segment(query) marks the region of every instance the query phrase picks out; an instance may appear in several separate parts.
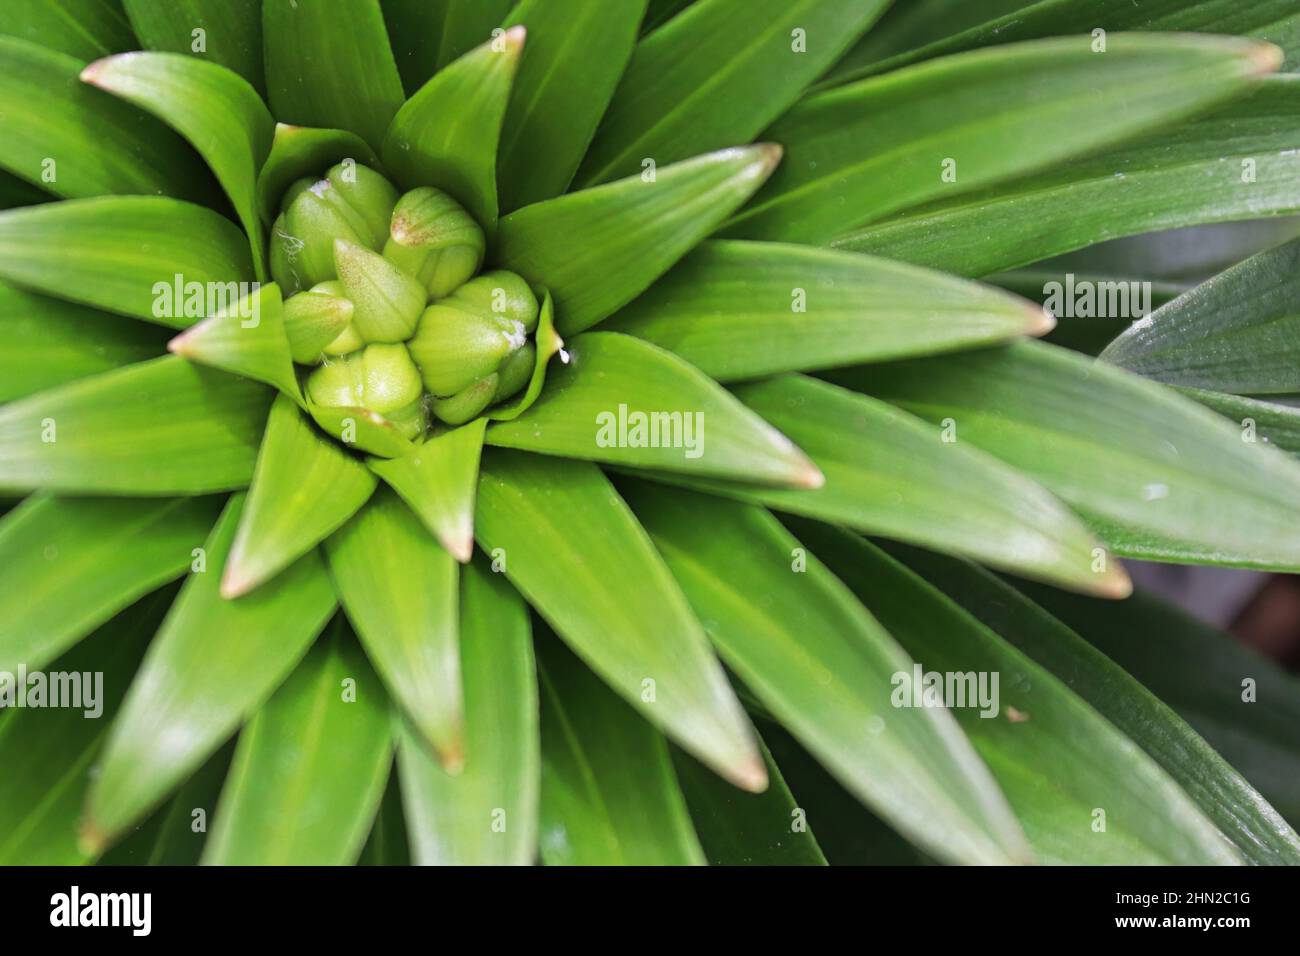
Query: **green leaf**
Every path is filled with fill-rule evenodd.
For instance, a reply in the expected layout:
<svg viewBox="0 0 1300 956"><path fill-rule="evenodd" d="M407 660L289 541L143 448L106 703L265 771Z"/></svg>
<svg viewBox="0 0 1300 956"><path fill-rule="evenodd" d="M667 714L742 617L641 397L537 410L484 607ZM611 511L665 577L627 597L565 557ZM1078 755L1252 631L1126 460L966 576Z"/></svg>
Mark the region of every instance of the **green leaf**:
<svg viewBox="0 0 1300 956"><path fill-rule="evenodd" d="M245 487L250 479L270 394L263 386L169 356L124 368L36 394L0 408L0 493L41 489L73 493L149 495L199 494Z"/></svg>
<svg viewBox="0 0 1300 956"><path fill-rule="evenodd" d="M538 641L542 749L540 843L542 859L549 866L657 866L702 865L706 863L674 772L667 741L554 640Z"/></svg>
<svg viewBox="0 0 1300 956"><path fill-rule="evenodd" d="M760 792L766 781L751 730L700 625L675 581L628 508L595 465L496 450L484 457L476 518L479 541L530 603L589 665L648 718L716 771L746 789Z"/></svg>
<svg viewBox="0 0 1300 956"><path fill-rule="evenodd" d="M383 11L398 68L408 93L414 93L437 71L488 40L493 29L500 26L514 5L516 0L382 0Z"/></svg>
<svg viewBox="0 0 1300 956"><path fill-rule="evenodd" d="M721 866L760 865L793 866L826 866L827 862L799 804L791 792L765 744L759 740L769 779L769 789L762 794L748 794L733 787L679 749L672 748L673 762L680 787L688 805L690 815L708 863Z"/></svg>
<svg viewBox="0 0 1300 956"><path fill-rule="evenodd" d="M979 276L1033 262L1109 239L1158 230L1300 212L1300 132L1300 76L1274 76L1256 80L1252 93L1207 116L1162 132L1145 142L949 201L942 200L837 237L831 245L848 250L880 254L965 275Z"/></svg>
<svg viewBox="0 0 1300 956"><path fill-rule="evenodd" d="M436 747L444 764L454 769L464 765L463 712L459 654L457 564L430 536L407 507L391 491L381 490L354 518L326 541L326 552L340 599L367 652L395 701L403 708L426 741Z"/></svg>
<svg viewBox="0 0 1300 956"><path fill-rule="evenodd" d="M1061 503L1032 481L966 443L959 418L955 441L945 441L946 428L932 428L888 405L817 380L792 375L735 388L739 399L805 449L826 475L826 486L815 490L769 489L728 482L690 478L689 486L872 533L908 540L1064 586L1114 597L1128 593L1130 583L1117 564L1098 572L1093 570L1095 540Z"/></svg>
<svg viewBox="0 0 1300 956"><path fill-rule="evenodd" d="M922 359L879 366L855 374L853 383L930 421L954 420L959 438L984 449L1046 486L1075 508L1104 523L1103 537L1118 554L1149 555L1152 549L1172 543L1189 562L1300 569L1300 517L1294 505L1300 498L1300 465L1261 444L1244 444L1239 429L1168 389L1112 367L1042 343L1022 344L937 360Z"/></svg>
<svg viewBox="0 0 1300 956"><path fill-rule="evenodd" d="M647 0L622 0L616 3L591 3L584 0L522 0L506 21L508 25L525 25L528 39L506 115L497 162L497 176L501 208L506 212L562 194L570 184L631 55Z"/></svg>
<svg viewBox="0 0 1300 956"><path fill-rule="evenodd" d="M895 676L893 693L902 708L916 705L915 695L937 690L996 778L1041 862L1078 865L1123 864L1232 864L1241 862L1224 837L1162 769L1067 686L894 559L863 540L824 526L801 522L796 527L804 539L859 596L916 661L912 674ZM926 674L938 674L936 686Z"/></svg>
<svg viewBox="0 0 1300 956"><path fill-rule="evenodd" d="M1100 358L1124 369L1169 384L1233 393L1270 394L1300 392L1300 271L1300 240L1295 240L1250 258L1197 287L1133 325L1102 352Z"/></svg>
<svg viewBox="0 0 1300 956"><path fill-rule="evenodd" d="M1300 681L1263 657L1240 645L1236 639L1209 627L1181 611L1141 593L1120 603L1090 602L1032 587L1028 594L1088 640L1187 720L1219 754L1246 777L1292 825L1300 825L1300 749L1294 729L1300 725Z"/></svg>
<svg viewBox="0 0 1300 956"><path fill-rule="evenodd" d="M0 351L0 403L136 362L160 356L165 352L166 334L160 329L0 283L0 339L5 345Z"/></svg>
<svg viewBox="0 0 1300 956"><path fill-rule="evenodd" d="M306 409L316 423L329 434L350 446L373 455L389 458L400 457L414 452L416 445L402 435L397 430L383 415L361 407L330 407L318 405L308 399Z"/></svg>
<svg viewBox="0 0 1300 956"><path fill-rule="evenodd" d="M118 5L111 0L10 0L5 6L5 18L0 24L0 34L16 37L85 61L134 48L137 44L131 28Z"/></svg>
<svg viewBox="0 0 1300 956"><path fill-rule="evenodd" d="M0 209L7 209L47 202L52 198L51 194L26 181L4 170L0 170Z"/></svg>
<svg viewBox="0 0 1300 956"><path fill-rule="evenodd" d="M415 862L427 865L529 865L536 855L540 758L537 684L527 606L503 578L487 570L482 560L467 566L461 578L462 679L464 683L466 762L460 774L453 776L435 763L423 742L405 724L399 739L398 767Z"/></svg>
<svg viewBox="0 0 1300 956"><path fill-rule="evenodd" d="M174 53L128 53L97 61L81 71L81 80L131 103L161 119L190 142L212 169L232 203L247 234L257 278L265 280L265 239L255 206L255 184L259 169L269 153L275 123L256 90L243 78L221 65Z"/></svg>
<svg viewBox="0 0 1300 956"><path fill-rule="evenodd" d="M395 490L417 515L446 551L463 564L472 557L474 540L474 505L486 420L481 418L426 440L410 455L391 459L369 458L367 465Z"/></svg>
<svg viewBox="0 0 1300 956"><path fill-rule="evenodd" d="M363 653L340 622L327 638L316 645L242 731L202 861L206 865L344 865L356 863L384 792L392 761L392 743L386 695Z"/></svg>
<svg viewBox="0 0 1300 956"><path fill-rule="evenodd" d="M411 861L407 841L407 834L397 777L396 773L390 773L384 796L377 811L369 836L358 860L358 866L409 866Z"/></svg>
<svg viewBox="0 0 1300 956"><path fill-rule="evenodd" d="M1177 782L1250 863L1258 865L1295 864L1300 861L1300 838L1246 781L1169 707L1103 654L1022 594L987 572L963 562L906 548L892 549L898 558L1012 645L1051 672L1137 744Z"/></svg>
<svg viewBox="0 0 1300 956"><path fill-rule="evenodd" d="M658 28L690 6L696 0L650 0L641 29L642 34L647 34Z"/></svg>
<svg viewBox="0 0 1300 956"><path fill-rule="evenodd" d="M33 495L0 520L0 598L8 610L0 624L0 672L15 673L20 665L34 672L142 596L182 574L205 539L219 509L219 502L208 498L161 499L59 498Z"/></svg>
<svg viewBox="0 0 1300 956"><path fill-rule="evenodd" d="M585 186L639 172L645 157L662 166L702 153L750 141L797 100L807 85L832 64L886 9L889 0L700 0L638 44L577 178Z"/></svg>
<svg viewBox="0 0 1300 956"><path fill-rule="evenodd" d="M1109 34L1105 54L1093 53L1091 35L1085 35L1004 46L933 61L812 96L785 114L763 135L787 148L787 160L755 199L726 229L729 236L823 243L843 231L926 201L970 191L1119 141L1151 127L1177 120L1246 90L1249 81L1278 68L1282 53L1270 45L1233 38Z"/></svg>
<svg viewBox="0 0 1300 956"><path fill-rule="evenodd" d="M76 865L92 861L97 854L78 847L77 829L91 775L91 767L149 638L168 605L173 592L169 589L142 601L104 626L92 637L56 662L61 673L77 675L83 704L95 697L95 706L39 709L7 708L0 712L0 760L6 771L0 775L0 866ZM101 714L92 718L87 715L99 709Z"/></svg>
<svg viewBox="0 0 1300 956"><path fill-rule="evenodd" d="M253 275L247 238L231 221L209 209L167 198L114 196L46 204L0 212L0 278L41 293L181 329L241 297Z"/></svg>
<svg viewBox="0 0 1300 956"><path fill-rule="evenodd" d="M937 710L892 711L890 681L893 674L910 671L913 662L835 577L764 509L638 484L629 488L631 503L725 660L758 699L856 795L910 838L939 856L962 863L1004 863L1029 856L1021 832L997 786L948 714Z"/></svg>
<svg viewBox="0 0 1300 956"><path fill-rule="evenodd" d="M489 234L496 224L498 209L495 171L499 139L514 76L524 44L525 29L517 27L470 52L434 76L400 108L384 136L382 154L386 165L403 187L435 186L459 200Z"/></svg>
<svg viewBox="0 0 1300 956"><path fill-rule="evenodd" d="M610 320L604 328L638 336L679 355L717 381L735 381L773 374L956 350L1049 331L1052 321L1043 309L997 290L887 260L782 244L724 241L705 243Z"/></svg>
<svg viewBox="0 0 1300 956"><path fill-rule="evenodd" d="M494 424L487 434L488 444L562 456L603 461L617 464L804 488L818 487L823 480L819 471L791 442L702 373L670 353L629 336L605 332L585 333L570 342L569 361L554 370L539 401L513 421Z"/></svg>
<svg viewBox="0 0 1300 956"><path fill-rule="evenodd" d="M657 170L652 182L638 176L527 206L502 218L499 229L497 257L504 266L549 289L556 298L559 331L566 336L591 327L634 298L708 234L758 188L780 160L780 146L761 144L716 152Z"/></svg>
<svg viewBox="0 0 1300 956"><path fill-rule="evenodd" d="M123 0L131 25L145 48L192 55L225 67L239 74L261 94L265 91L263 62L261 0L170 0L162 5L154 0ZM204 50L195 50L195 30L203 30Z"/></svg>
<svg viewBox="0 0 1300 956"><path fill-rule="evenodd" d="M1242 442L1269 444L1294 454L1300 454L1300 407L1273 401L1265 401L1195 389L1179 389L1182 393L1233 421L1241 428ZM1288 396L1288 401L1294 401L1294 396Z"/></svg>
<svg viewBox="0 0 1300 956"><path fill-rule="evenodd" d="M165 126L131 106L80 82L83 61L15 38L0 36L0 106L5 118L5 135L0 141L0 166L29 182L65 198L81 198L112 194L153 194L200 200L211 196L210 177L188 146Z"/></svg>
<svg viewBox="0 0 1300 956"><path fill-rule="evenodd" d="M264 223L270 227L278 214L283 194L294 181L303 177L317 179L328 169L345 159L353 159L356 163L372 167L379 166L378 157L367 143L355 134L344 130L314 128L276 123L269 153L258 174L256 185L257 208Z"/></svg>
<svg viewBox="0 0 1300 956"><path fill-rule="evenodd" d="M215 569L224 565L242 507L242 494L233 497L205 545L209 570L191 575L150 647L111 729L88 800L83 840L88 847L103 846L147 813L223 743L251 715L291 671L334 612L336 602L329 577L317 553L310 553L257 593L232 601L221 598Z"/></svg>
<svg viewBox="0 0 1300 956"><path fill-rule="evenodd" d="M276 118L286 123L351 131L377 148L390 121L405 99L389 43L378 0L352 0L344 5L328 0L263 0L262 15L268 101Z"/></svg>
<svg viewBox="0 0 1300 956"><path fill-rule="evenodd" d="M362 463L312 427L298 407L282 395L272 405L247 500L222 578L221 593L224 598L237 598L264 584L331 534L363 507L375 489L377 479Z"/></svg>

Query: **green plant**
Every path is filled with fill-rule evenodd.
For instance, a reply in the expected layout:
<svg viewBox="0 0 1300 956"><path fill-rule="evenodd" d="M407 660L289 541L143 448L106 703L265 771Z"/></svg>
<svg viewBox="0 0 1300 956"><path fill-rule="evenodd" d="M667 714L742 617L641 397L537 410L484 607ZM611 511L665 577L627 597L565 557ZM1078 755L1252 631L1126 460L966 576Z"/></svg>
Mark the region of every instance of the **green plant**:
<svg viewBox="0 0 1300 956"><path fill-rule="evenodd" d="M996 286L1036 289L1058 264L1034 264L1120 235L1300 212L1300 77L1278 74L1300 50L1300 16L1288 1L916 0L886 14L887 0L42 0L10 0L0 38L0 492L14 496L0 523L0 673L103 674L100 719L27 701L0 718L0 862L533 862L825 862L921 854L943 862L1300 862L1296 681L1130 590L1120 558L1300 569L1300 412L1260 396L1297 394L1295 245L1263 253L1182 297L1111 345L1104 361L1038 340L1055 322L1042 307ZM984 700L925 707L933 675ZM1088 323L1062 319L1063 342Z"/></svg>

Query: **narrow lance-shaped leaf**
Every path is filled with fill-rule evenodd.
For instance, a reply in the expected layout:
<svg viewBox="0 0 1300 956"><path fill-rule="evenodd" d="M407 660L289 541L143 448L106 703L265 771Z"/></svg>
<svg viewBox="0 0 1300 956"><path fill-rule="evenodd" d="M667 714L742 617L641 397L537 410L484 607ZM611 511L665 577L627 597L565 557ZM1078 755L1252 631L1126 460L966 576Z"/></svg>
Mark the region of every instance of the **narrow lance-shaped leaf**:
<svg viewBox="0 0 1300 956"><path fill-rule="evenodd" d="M225 598L236 598L267 582L338 528L362 507L375 489L376 478L362 463L313 428L298 408L282 395L272 405L252 481L236 535L222 573L221 592Z"/></svg>
<svg viewBox="0 0 1300 956"><path fill-rule="evenodd" d="M258 172L256 187L257 208L264 223L269 227L277 216L284 193L295 180L306 177L316 178L342 160L349 159L371 168L379 166L377 155L359 136L346 130L322 129L276 123L269 154Z"/></svg>
<svg viewBox="0 0 1300 956"><path fill-rule="evenodd" d="M219 510L219 502L206 498L164 499L68 498L33 496L0 519L0 599L8 610L0 624L0 672L15 674L20 665L34 672L143 595L178 576L193 562Z"/></svg>
<svg viewBox="0 0 1300 956"><path fill-rule="evenodd" d="M1112 367L1042 343L1024 343L1002 348L938 360L923 359L878 366L845 377L856 385L932 421L953 420L959 438L986 450L1037 480L1103 526L1102 536L1117 553L1157 558L1175 556L1193 563L1236 564L1287 569L1300 568L1300 519L1294 505L1300 498L1300 464L1264 445L1243 443L1239 429L1168 389Z"/></svg>
<svg viewBox="0 0 1300 956"><path fill-rule="evenodd" d="M542 694L541 723L542 756L540 842L542 858L549 865L673 865L702 865L706 863L674 772L667 741L554 640L539 641L539 679Z"/></svg>
<svg viewBox="0 0 1300 956"><path fill-rule="evenodd" d="M793 108L763 135L785 146L789 159L726 231L731 236L823 243L841 232L926 201L966 192L1121 140L1150 127L1172 122L1246 90L1249 81L1280 66L1281 52L1271 45L1231 38L1110 34L1105 55L1093 52L1089 35L1016 44L944 58L815 95Z"/></svg>
<svg viewBox="0 0 1300 956"><path fill-rule="evenodd" d="M5 18L0 24L0 34L16 37L85 61L134 48L138 44L131 27L118 5L108 0L11 0L5 6Z"/></svg>
<svg viewBox="0 0 1300 956"><path fill-rule="evenodd" d="M780 722L805 744L852 792L914 841L939 857L963 863L1002 863L1029 858L1023 837L1000 791L947 712L935 710L894 710L892 675L911 671L912 661L840 582L768 513L761 508L637 483L628 489L631 502L726 662Z"/></svg>
<svg viewBox="0 0 1300 956"><path fill-rule="evenodd" d="M1252 399L1239 396L1196 389L1178 389L1184 394L1227 418L1240 428L1243 442L1270 445L1293 454L1300 454L1300 408L1294 404ZM1294 402L1295 396L1287 396L1288 402Z"/></svg>
<svg viewBox="0 0 1300 956"><path fill-rule="evenodd" d="M382 0L383 13L397 66L408 94L413 94L432 76L445 66L491 38L494 29L499 27L515 5L517 0Z"/></svg>
<svg viewBox="0 0 1300 956"><path fill-rule="evenodd" d="M345 5L329 0L263 0L262 17L268 101L275 116L286 123L351 131L378 148L388 124L405 98L393 58L378 0L350 0Z"/></svg>
<svg viewBox="0 0 1300 956"><path fill-rule="evenodd" d="M265 91L260 0L171 0L161 4L151 0L122 0L131 26L146 48L192 55L223 66L239 74L261 94ZM197 50L195 30L201 30L202 48Z"/></svg>
<svg viewBox="0 0 1300 956"><path fill-rule="evenodd" d="M215 370L200 367L174 356L166 356L42 392L0 407L0 491L52 490L70 493L152 495L200 494L246 487L251 477L271 392L261 385Z"/></svg>
<svg viewBox="0 0 1300 956"><path fill-rule="evenodd" d="M249 717L296 665L335 610L336 603L329 577L317 553L308 554L269 585L253 594L233 601L220 598L217 571L226 559L243 503L241 494L232 498L205 547L208 570L190 576L150 647L112 727L88 799L83 839L86 847L104 846L155 806Z"/></svg>
<svg viewBox="0 0 1300 956"><path fill-rule="evenodd" d="M584 660L648 718L712 768L747 790L762 791L766 781L750 728L699 623L665 565L623 501L595 465L498 450L484 456L476 519L479 541L529 601Z"/></svg>
<svg viewBox="0 0 1300 956"><path fill-rule="evenodd" d="M415 863L426 865L529 865L535 860L537 844L540 755L537 682L527 606L501 575L491 572L482 559L467 566L461 578L462 679L464 684L466 762L460 773L454 776L436 764L423 740L404 725L399 737L398 767Z"/></svg>
<svg viewBox="0 0 1300 956"><path fill-rule="evenodd" d="M254 269L260 279L265 279L265 237L255 207L255 184L258 170L269 153L275 123L256 90L243 78L223 66L176 53L128 53L97 61L80 72L81 80L140 107L166 123L189 141L212 169L235 208L250 242Z"/></svg>
<svg viewBox="0 0 1300 956"><path fill-rule="evenodd" d="M702 373L670 353L632 337L608 332L591 332L569 341L569 360L550 373L546 389L536 404L512 421L495 424L487 433L488 444L569 457L606 461L617 464L805 488L819 487L823 479L815 465L786 438Z"/></svg>
<svg viewBox="0 0 1300 956"><path fill-rule="evenodd" d="M966 563L909 548L895 547L891 552L1015 647L1054 674L1143 749L1170 774L1250 863L1264 865L1300 863L1300 838L1254 788L1169 707L1098 650L1023 595L985 571Z"/></svg>
<svg viewBox="0 0 1300 956"><path fill-rule="evenodd" d="M463 564L472 557L474 540L474 506L486 420L482 418L429 439L409 455L391 459L369 458L367 465L395 490L420 518L446 551Z"/></svg>
<svg viewBox="0 0 1300 956"><path fill-rule="evenodd" d="M496 161L501 128L525 36L524 27L514 27L469 53L434 76L398 110L384 138L382 152L386 166L404 187L434 186L452 195L470 211L481 226L490 232L497 220Z"/></svg>
<svg viewBox="0 0 1300 956"><path fill-rule="evenodd" d="M340 622L303 660L242 731L202 860L207 865L346 865L356 862L382 797L392 762L392 746L387 697L359 646Z"/></svg>
<svg viewBox="0 0 1300 956"><path fill-rule="evenodd" d="M956 350L1049 331L1054 320L1041 308L995 289L879 258L849 255L785 244L723 241L705 243L606 323L605 329L636 335L678 355L718 381L744 380L782 372L807 370Z"/></svg>
<svg viewBox="0 0 1300 956"><path fill-rule="evenodd" d="M639 294L718 225L763 183L781 158L780 146L760 144L741 148L723 150L617 182L527 206L501 219L498 235L498 256L502 265L520 273L536 285L546 286L555 297L559 331L567 336L593 326Z"/></svg>
<svg viewBox="0 0 1300 956"><path fill-rule="evenodd" d="M864 600L916 661L912 671L896 680L894 694L901 707L947 706L986 762L1007 797L1037 856L1045 863L1088 865L1122 863L1223 865L1242 862L1222 834L1156 763L1052 674L1007 643L939 591L865 540L819 525L799 521L796 527L804 541Z"/></svg>
<svg viewBox="0 0 1300 956"><path fill-rule="evenodd" d="M700 0L638 44L579 174L579 182L588 185L636 173L647 157L662 166L700 153L749 141L795 102L807 86L886 10L889 0Z"/></svg>
<svg viewBox="0 0 1300 956"><path fill-rule="evenodd" d="M444 764L455 771L464 764L463 717L459 653L457 565L395 494L384 488L346 525L329 538L325 548L340 599L362 643L396 703L406 712L422 737L422 745L436 747Z"/></svg>
<svg viewBox="0 0 1300 956"><path fill-rule="evenodd" d="M0 278L45 294L182 329L240 297L254 276L246 237L230 220L204 207L166 198L114 196L46 204L0 212Z"/></svg>

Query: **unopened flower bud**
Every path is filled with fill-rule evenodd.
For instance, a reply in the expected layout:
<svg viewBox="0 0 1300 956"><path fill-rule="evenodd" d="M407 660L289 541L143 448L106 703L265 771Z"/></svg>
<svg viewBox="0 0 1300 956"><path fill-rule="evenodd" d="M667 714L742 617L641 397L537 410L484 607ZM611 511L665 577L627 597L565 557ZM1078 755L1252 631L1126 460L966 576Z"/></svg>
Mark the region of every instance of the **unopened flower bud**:
<svg viewBox="0 0 1300 956"><path fill-rule="evenodd" d="M375 252L345 239L337 239L334 245L334 259L339 279L354 307L352 325L364 342L399 343L411 338L427 299L425 290L417 280Z"/></svg>
<svg viewBox="0 0 1300 956"><path fill-rule="evenodd" d="M388 239L383 249L384 256L420 281L432 299L448 296L474 275L482 264L486 246L484 232L468 212L446 193L431 187L421 187L402 195L393 209Z"/></svg>
<svg viewBox="0 0 1300 956"><path fill-rule="evenodd" d="M330 176L313 182L305 179L297 181L289 187L282 200L284 232L288 240L289 260L300 289L335 278L334 240L342 239L377 250L388 236L387 224L396 198L396 190L379 174L363 166L341 164L331 169Z"/></svg>
<svg viewBox="0 0 1300 956"><path fill-rule="evenodd" d="M431 410L436 417L447 424L455 426L463 424L475 418L487 408L495 399L500 377L494 373L467 387L455 395L444 398L434 397L431 401Z"/></svg>
<svg viewBox="0 0 1300 956"><path fill-rule="evenodd" d="M414 438L424 430L425 418L420 375L405 347L400 344L372 344L359 351L334 359L328 359L311 373L307 380L307 391L311 400L319 405L330 407L360 407L379 413L391 422L405 437Z"/></svg>
<svg viewBox="0 0 1300 956"><path fill-rule="evenodd" d="M316 364L327 347L349 336L349 324L353 314L353 304L346 298L341 282L331 281L318 284L305 292L301 292L284 300L284 326L293 360L302 364ZM359 337L358 344L346 352L360 347Z"/></svg>
<svg viewBox="0 0 1300 956"><path fill-rule="evenodd" d="M503 270L494 270L478 276L462 285L454 294L455 300L470 311L489 314L512 323L519 322L527 333L532 333L536 329L540 311L538 300L525 279L515 273Z"/></svg>
<svg viewBox="0 0 1300 956"><path fill-rule="evenodd" d="M367 232L364 237L369 248L379 251L389 236L390 224L398 198L398 191L385 177L369 167L354 163L340 163L329 169L326 178L337 192L366 224Z"/></svg>

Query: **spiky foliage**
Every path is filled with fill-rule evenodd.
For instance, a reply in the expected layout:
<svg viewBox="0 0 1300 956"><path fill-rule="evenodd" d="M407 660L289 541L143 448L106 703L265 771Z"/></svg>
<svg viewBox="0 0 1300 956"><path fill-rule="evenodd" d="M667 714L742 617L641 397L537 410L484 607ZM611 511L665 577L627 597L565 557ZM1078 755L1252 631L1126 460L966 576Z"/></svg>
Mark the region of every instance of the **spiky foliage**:
<svg viewBox="0 0 1300 956"><path fill-rule="evenodd" d="M793 863L926 857L947 862L1297 862L1296 682L1129 588L1122 556L1295 571L1300 565L1300 428L1294 406L1258 396L1298 393L1295 246L1269 251L1172 300L1092 360L1093 318L1063 320L1060 346L1039 342L1054 316L1005 289L1042 291L1055 275L1157 280L1138 254L1032 264L1122 235L1300 211L1300 78L1275 74L1296 58L1300 19L1289 0L1019 0L742 0L122 0L11 2L0 36L0 400L0 671L25 675L0 719L0 861ZM102 673L101 717L39 706L28 676Z"/></svg>

